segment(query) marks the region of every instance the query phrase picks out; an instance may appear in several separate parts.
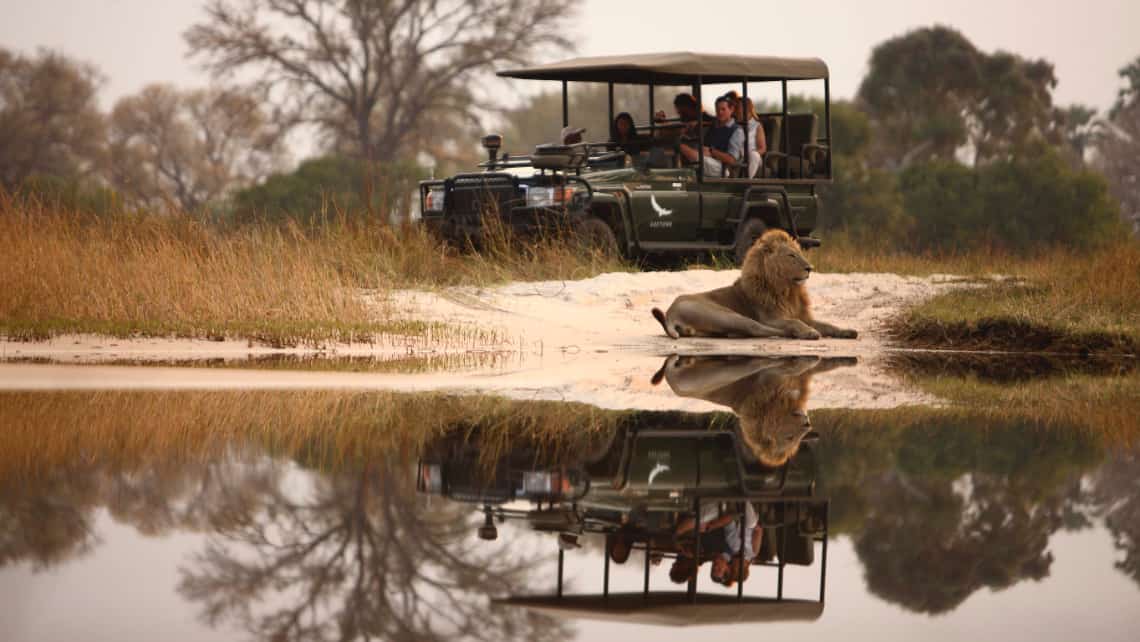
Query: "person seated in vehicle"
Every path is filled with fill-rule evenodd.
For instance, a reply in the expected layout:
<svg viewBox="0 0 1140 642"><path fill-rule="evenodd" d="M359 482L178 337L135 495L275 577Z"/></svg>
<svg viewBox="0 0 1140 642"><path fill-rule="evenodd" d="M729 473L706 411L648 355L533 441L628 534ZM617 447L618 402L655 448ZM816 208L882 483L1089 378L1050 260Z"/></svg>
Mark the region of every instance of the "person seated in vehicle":
<svg viewBox="0 0 1140 642"><path fill-rule="evenodd" d="M679 120L682 126L680 130L658 129L658 136L663 137L676 136L693 138L698 136L697 125L698 118L703 119L706 127L711 127L715 121L713 117L699 109L697 101L690 93L680 93L674 99L673 103ZM654 120L659 123L663 123L668 120L664 111L658 111L654 116Z"/></svg>
<svg viewBox="0 0 1140 642"><path fill-rule="evenodd" d="M611 125L611 141L616 144L618 148L630 156L637 157L641 151L641 143L637 139L636 129L634 121L631 115L627 112L622 112L617 115Z"/></svg>
<svg viewBox="0 0 1140 642"><path fill-rule="evenodd" d="M767 142L765 132L751 98L744 98L738 101L734 107L734 114L736 121L747 129L746 139L747 143L748 178L754 178L762 166L763 158L767 151Z"/></svg>
<svg viewBox="0 0 1140 642"><path fill-rule="evenodd" d="M716 124L704 134L704 170L705 176L719 177L723 176L726 168L735 168L740 164L744 156L745 140L744 130L735 121L729 99L722 95L716 102ZM679 145L679 150L684 159L690 163L697 162L700 156L698 147L695 143L684 142Z"/></svg>

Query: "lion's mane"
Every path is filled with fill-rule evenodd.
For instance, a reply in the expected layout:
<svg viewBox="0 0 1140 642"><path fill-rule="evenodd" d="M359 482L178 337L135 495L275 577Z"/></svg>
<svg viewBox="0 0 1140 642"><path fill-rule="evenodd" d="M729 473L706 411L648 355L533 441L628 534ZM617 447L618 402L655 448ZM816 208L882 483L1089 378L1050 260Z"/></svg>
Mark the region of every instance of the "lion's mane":
<svg viewBox="0 0 1140 642"><path fill-rule="evenodd" d="M783 230L773 229L765 232L749 250L746 255L741 270L741 275L736 284L744 296L758 308L778 317L796 319L806 322L811 321L810 301L803 283L780 282L771 263L779 256L779 250L785 247L792 248L802 259L802 253L797 243Z"/></svg>

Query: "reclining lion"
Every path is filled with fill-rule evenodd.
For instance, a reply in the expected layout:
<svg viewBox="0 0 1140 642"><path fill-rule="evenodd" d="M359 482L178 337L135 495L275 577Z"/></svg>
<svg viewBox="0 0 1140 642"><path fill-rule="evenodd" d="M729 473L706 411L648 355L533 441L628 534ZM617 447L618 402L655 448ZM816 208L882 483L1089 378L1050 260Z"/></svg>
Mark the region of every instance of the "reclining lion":
<svg viewBox="0 0 1140 642"><path fill-rule="evenodd" d="M809 301L804 284L813 269L794 240L784 231L775 229L765 232L749 249L742 266L741 275L732 285L702 293L679 296L664 314L658 307L651 311L670 337L788 337L813 340L821 337L856 338L857 332L851 329L843 329L812 318Z"/></svg>

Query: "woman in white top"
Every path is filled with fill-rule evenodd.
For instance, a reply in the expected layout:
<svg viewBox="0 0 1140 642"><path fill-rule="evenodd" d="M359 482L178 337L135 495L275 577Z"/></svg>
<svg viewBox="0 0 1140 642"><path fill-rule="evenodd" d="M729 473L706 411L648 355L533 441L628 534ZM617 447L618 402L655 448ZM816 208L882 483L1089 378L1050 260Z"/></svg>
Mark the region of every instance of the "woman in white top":
<svg viewBox="0 0 1140 642"><path fill-rule="evenodd" d="M737 100L735 110L736 120L743 125L747 122L747 136L748 178L754 178L762 165L763 156L767 150L766 138L751 98L744 98L743 101Z"/></svg>

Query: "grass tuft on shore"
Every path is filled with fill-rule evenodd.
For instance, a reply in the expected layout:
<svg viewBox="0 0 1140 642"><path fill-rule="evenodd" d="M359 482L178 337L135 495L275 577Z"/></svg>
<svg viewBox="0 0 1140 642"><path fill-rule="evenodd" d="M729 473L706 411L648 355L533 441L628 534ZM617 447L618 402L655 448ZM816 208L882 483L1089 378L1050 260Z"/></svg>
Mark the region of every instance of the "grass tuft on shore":
<svg viewBox="0 0 1140 642"><path fill-rule="evenodd" d="M908 346L951 349L1136 354L1140 349L1140 242L1127 238L1094 252L1054 248L1023 257L983 250L969 253L916 255L883 251L869 251L840 239L813 258L821 270L836 272L891 272L914 275L949 274L978 278L976 285L939 295L901 314L889 327L893 337Z"/></svg>

